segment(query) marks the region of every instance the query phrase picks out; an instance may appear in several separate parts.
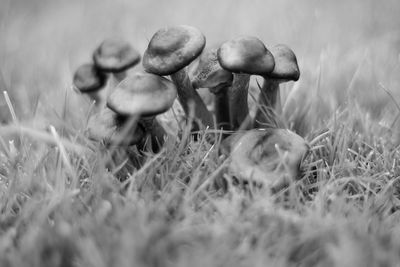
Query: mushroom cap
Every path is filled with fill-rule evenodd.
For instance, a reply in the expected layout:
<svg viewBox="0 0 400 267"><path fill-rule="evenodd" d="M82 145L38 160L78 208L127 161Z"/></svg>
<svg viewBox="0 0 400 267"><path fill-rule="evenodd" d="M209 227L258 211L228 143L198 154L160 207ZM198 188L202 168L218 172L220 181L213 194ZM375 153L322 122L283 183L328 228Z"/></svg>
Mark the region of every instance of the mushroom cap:
<svg viewBox="0 0 400 267"><path fill-rule="evenodd" d="M79 91L83 93L87 93L97 91L101 89L101 88L105 86L107 80L107 76L96 68L96 66L90 63L81 65L74 74L73 79L73 84Z"/></svg>
<svg viewBox="0 0 400 267"><path fill-rule="evenodd" d="M284 129L269 128L267 129L257 129L251 130L232 139L235 142L231 144L231 159L230 168L233 173L243 179L249 181L254 181L275 188L280 188L296 178L299 171L300 162L308 150L308 145L304 139L298 135L288 130Z"/></svg>
<svg viewBox="0 0 400 267"><path fill-rule="evenodd" d="M127 136L121 136L123 129L128 123L130 117L124 117L119 115L113 111L108 108L105 108L101 110L101 112L97 113L89 119L87 127L88 128L89 138L98 141L103 141L106 145L118 143L122 145L132 145L136 144L145 137L145 132L143 128L140 124L134 125L136 127L130 131L126 131Z"/></svg>
<svg viewBox="0 0 400 267"><path fill-rule="evenodd" d="M103 41L93 53L93 59L97 67L101 70L105 72L112 72L112 73L124 71L130 68L139 63L141 57L138 51L137 51L127 42L123 40L119 39L114 39L110 38Z"/></svg>
<svg viewBox="0 0 400 267"><path fill-rule="evenodd" d="M192 85L194 89L201 88L209 88L213 93L217 93L219 88L229 86L232 84L233 78L233 74L226 70L221 67L218 61L217 52L218 48L212 48L210 49L204 49L202 53L199 58L198 65L193 69L193 73L189 76L192 76Z"/></svg>
<svg viewBox="0 0 400 267"><path fill-rule="evenodd" d="M159 30L155 33L150 41L147 49L144 54L142 63L146 71L152 73L160 75L169 75L178 71L191 63L202 51L206 43L204 35L196 28L189 26L182 25L180 26L176 26L164 28Z"/></svg>
<svg viewBox="0 0 400 267"><path fill-rule="evenodd" d="M167 111L172 105L177 95L177 91L175 86L172 82L165 78L154 74L139 72L121 81L107 99L107 106L118 114L125 115L153 116Z"/></svg>
<svg viewBox="0 0 400 267"><path fill-rule="evenodd" d="M262 41L255 37L247 36L243 36L223 43L218 50L218 59L222 67L227 70L236 73L242 73L260 75L264 75L273 71L275 63L273 55L271 54Z"/></svg>
<svg viewBox="0 0 400 267"><path fill-rule="evenodd" d="M278 44L270 49L270 50L274 57L275 61L275 65L274 70L270 73L265 76L270 77L268 78L278 79L286 81L292 80L293 81L297 81L300 76L300 71L297 63L297 59L295 53L287 46L283 44Z"/></svg>

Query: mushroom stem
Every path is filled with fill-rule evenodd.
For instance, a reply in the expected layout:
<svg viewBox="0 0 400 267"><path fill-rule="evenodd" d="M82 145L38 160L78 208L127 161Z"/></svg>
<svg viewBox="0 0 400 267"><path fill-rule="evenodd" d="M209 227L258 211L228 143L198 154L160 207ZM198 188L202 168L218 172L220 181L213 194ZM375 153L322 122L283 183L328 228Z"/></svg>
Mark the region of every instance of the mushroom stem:
<svg viewBox="0 0 400 267"><path fill-rule="evenodd" d="M230 119L229 104L228 91L230 87L231 86L224 86L224 87L219 90L219 91L215 93L215 112L217 129L227 130L231 130Z"/></svg>
<svg viewBox="0 0 400 267"><path fill-rule="evenodd" d="M194 117L200 121L203 125L207 127L214 128L213 118L211 113L208 110L206 106L199 95L193 87L185 69L182 69L177 72L170 75L171 79L176 85L178 95L178 99L183 109L187 116L190 116L191 111L190 104L192 101L194 104Z"/></svg>
<svg viewBox="0 0 400 267"><path fill-rule="evenodd" d="M129 141L127 142L125 138L134 132L135 132L138 126L138 123L141 117L136 115L132 116L125 116L117 115L116 119L117 119L118 123L117 124L117 128L119 129L113 139L116 140L113 142L117 145L127 145L125 144L130 142Z"/></svg>
<svg viewBox="0 0 400 267"><path fill-rule="evenodd" d="M139 122L143 127L146 133L146 137L143 141L143 148L147 148L147 150L152 151L156 153L159 152L164 142L164 138L167 134L165 130L155 117L156 116L153 116L149 117L141 117L140 121Z"/></svg>
<svg viewBox="0 0 400 267"><path fill-rule="evenodd" d="M229 91L229 100L230 122L233 130L239 129L242 124L245 120L249 113L247 98L248 96L248 90L250 78L250 75L246 74L234 74L233 82L231 87Z"/></svg>
<svg viewBox="0 0 400 267"><path fill-rule="evenodd" d="M264 82L259 96L257 109L254 122L254 127L257 128L264 127L269 124L269 126L276 124L275 119L276 115L281 114L282 109L281 104L279 88L279 80L276 79L264 78Z"/></svg>

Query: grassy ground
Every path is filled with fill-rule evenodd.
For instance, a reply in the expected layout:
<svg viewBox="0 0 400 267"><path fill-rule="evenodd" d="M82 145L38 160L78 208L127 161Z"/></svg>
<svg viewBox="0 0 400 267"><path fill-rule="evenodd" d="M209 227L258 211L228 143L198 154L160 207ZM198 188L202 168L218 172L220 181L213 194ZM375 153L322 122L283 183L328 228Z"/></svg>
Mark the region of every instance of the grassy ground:
<svg viewBox="0 0 400 267"><path fill-rule="evenodd" d="M9 92L16 115L13 120L5 99L0 99L0 119L10 123L0 126L0 266L399 266L400 259L399 140L400 64L399 5L395 0L377 1L289 1L211 1L44 1L0 0L0 88ZM105 36L121 35L131 41L140 51L144 51L148 40L159 27L176 24L188 24L198 27L206 34L209 45L243 34L258 36L269 45L286 42L296 52L302 73L300 81L283 87L282 99L286 104L284 122L311 142L311 151L302 164L300 179L284 191L274 194L262 188L250 187L245 189L229 185L227 190L217 190L215 186L224 178L231 181L226 159L218 155L218 144L212 145L204 141L209 136L219 133L205 132L196 143L185 134L178 140L170 140L158 155L148 155L143 167L136 169L141 158L125 162L126 154L137 155L136 150L111 152L87 139L85 131L90 104L71 90L71 76L77 65L90 60L91 52Z"/></svg>

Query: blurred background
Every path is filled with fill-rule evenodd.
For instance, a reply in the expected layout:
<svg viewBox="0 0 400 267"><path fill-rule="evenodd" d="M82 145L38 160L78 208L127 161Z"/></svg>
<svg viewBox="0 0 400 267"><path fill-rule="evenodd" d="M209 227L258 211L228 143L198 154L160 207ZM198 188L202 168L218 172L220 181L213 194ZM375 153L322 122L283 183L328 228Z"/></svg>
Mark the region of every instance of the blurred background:
<svg viewBox="0 0 400 267"><path fill-rule="evenodd" d="M253 35L263 40L267 46L282 43L289 45L297 55L301 71L300 82L283 85L282 96L284 102L288 99L286 113L287 118L299 115L302 106L302 120L313 119L320 124L336 110L344 107L354 100L366 114L383 121L389 125L395 121L398 113L396 103L400 101L400 2L396 0L331 0L327 1L313 0L302 1L288 0L275 1L269 0L256 0L248 1L226 0L212 1L172 0L168 1L152 0L84 0L0 0L0 89L9 91L19 118L29 120L35 112L48 116L61 111L65 102L65 96L74 94L71 88L71 78L75 69L81 64L90 61L92 52L105 37L121 36L131 42L142 53L155 31L164 26L180 24L188 24L198 28L206 35L208 44L217 44L240 35ZM3 121L9 116L4 99L0 96L0 116Z"/></svg>

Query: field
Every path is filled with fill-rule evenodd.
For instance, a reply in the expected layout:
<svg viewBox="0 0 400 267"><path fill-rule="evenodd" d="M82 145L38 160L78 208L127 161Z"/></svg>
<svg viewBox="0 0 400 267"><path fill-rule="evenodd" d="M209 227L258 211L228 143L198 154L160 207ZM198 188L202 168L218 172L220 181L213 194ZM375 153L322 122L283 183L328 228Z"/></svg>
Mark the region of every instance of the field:
<svg viewBox="0 0 400 267"><path fill-rule="evenodd" d="M0 0L0 90L7 91L10 101L0 96L0 266L327 266L400 266L400 153L400 4L397 0L279 1L264 0L244 1L186 1L70 0ZM92 52L105 37L121 36L131 42L142 54L152 35L161 27L181 24L191 25L200 29L207 38L207 45L214 45L241 35L257 36L269 46L280 43L289 45L296 53L301 72L299 82L283 84L281 94L285 110L282 123L305 138L312 147L301 165L301 176L287 188L273 195L268 189L251 185L244 187L232 185L232 176L227 167L230 160L219 155L219 142L212 144L206 141L210 136L219 137L221 132L210 131L202 132L197 141L192 140L186 128L177 140L169 139L159 153L139 156L135 149L127 151L109 150L87 138L87 120L92 113L90 101L73 90L71 81L75 69L82 63L90 61ZM174 131L174 115L170 112L160 119ZM251 83L254 89L261 77L252 77ZM226 180L229 186L215 186ZM250 99L258 97L256 89ZM138 65L132 72L143 69Z"/></svg>

